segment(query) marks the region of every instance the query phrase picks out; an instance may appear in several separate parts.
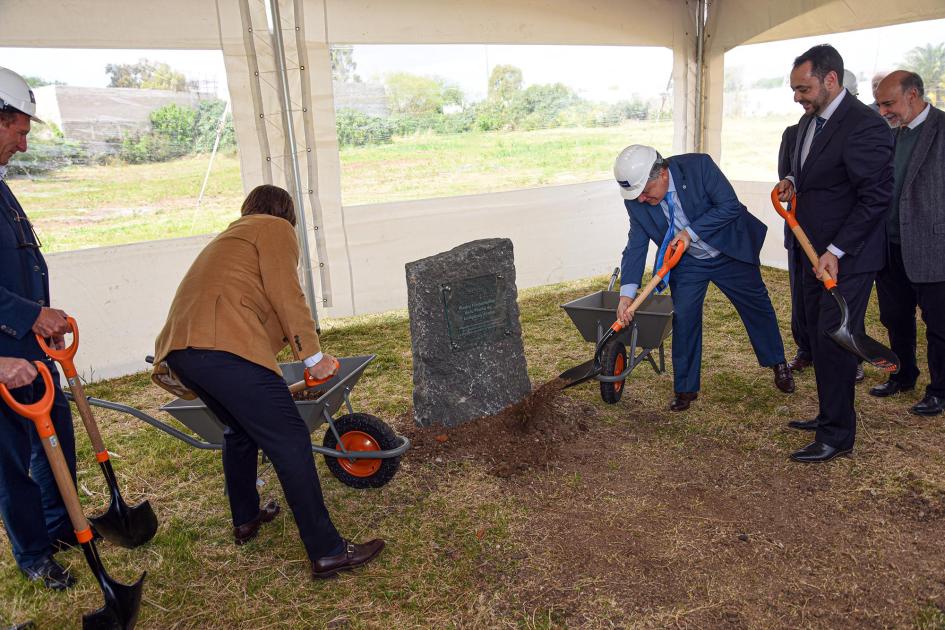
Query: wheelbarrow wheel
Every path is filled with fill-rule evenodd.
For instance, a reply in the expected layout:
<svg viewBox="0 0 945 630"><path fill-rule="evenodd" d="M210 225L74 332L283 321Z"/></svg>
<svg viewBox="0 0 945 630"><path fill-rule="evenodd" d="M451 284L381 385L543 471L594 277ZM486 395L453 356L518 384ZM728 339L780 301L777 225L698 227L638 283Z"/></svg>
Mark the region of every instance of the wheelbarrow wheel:
<svg viewBox="0 0 945 630"><path fill-rule="evenodd" d="M342 416L333 422L346 450L353 451L389 450L397 447L400 443L392 429L381 419L367 413L355 413ZM357 489L381 487L390 481L398 470L400 458L372 459L350 459L325 456L327 466L331 473L344 484ZM328 427L323 440L323 447L335 450L339 444L334 434Z"/></svg>
<svg viewBox="0 0 945 630"><path fill-rule="evenodd" d="M613 376L621 373L627 368L627 356L625 344L616 339L612 339L605 344L601 352L602 376ZM626 382L622 381L610 383L601 381L600 386L601 396L604 402L615 405L621 398Z"/></svg>

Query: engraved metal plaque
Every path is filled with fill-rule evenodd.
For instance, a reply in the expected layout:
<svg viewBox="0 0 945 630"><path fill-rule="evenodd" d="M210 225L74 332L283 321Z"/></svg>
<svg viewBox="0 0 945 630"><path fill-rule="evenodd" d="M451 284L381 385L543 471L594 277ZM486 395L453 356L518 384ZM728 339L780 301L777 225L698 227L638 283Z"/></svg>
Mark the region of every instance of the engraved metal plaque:
<svg viewBox="0 0 945 630"><path fill-rule="evenodd" d="M507 283L501 274L490 274L460 280L441 285L441 291L452 351L456 351L500 340L511 333L511 323L506 300Z"/></svg>

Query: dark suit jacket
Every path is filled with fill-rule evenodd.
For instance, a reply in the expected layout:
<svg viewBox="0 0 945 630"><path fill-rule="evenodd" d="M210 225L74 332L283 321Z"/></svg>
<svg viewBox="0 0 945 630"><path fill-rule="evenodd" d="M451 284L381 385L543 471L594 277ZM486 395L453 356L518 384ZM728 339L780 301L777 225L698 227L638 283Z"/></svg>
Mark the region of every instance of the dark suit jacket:
<svg viewBox="0 0 945 630"><path fill-rule="evenodd" d="M15 216L25 220L25 214L5 182L0 182L0 252L0 356L16 357L37 360L45 358L31 330L42 306L50 304L47 265L39 249L19 247L24 240L22 234L31 241L33 237L25 221L16 221Z"/></svg>
<svg viewBox="0 0 945 630"><path fill-rule="evenodd" d="M813 116L803 116L798 123L798 141L792 154L790 174L794 176L797 195L797 219L815 248L821 255L831 243L846 253L839 266L841 278L844 274L878 271L885 265L885 217L893 188L893 136L886 122L866 105L847 93L821 132L813 142L803 168L799 168L802 140L813 121Z"/></svg>
<svg viewBox="0 0 945 630"><path fill-rule="evenodd" d="M909 279L915 283L945 282L945 112L932 106L925 121L919 128L919 136L908 165L900 196L900 229L903 262Z"/></svg>
<svg viewBox="0 0 945 630"><path fill-rule="evenodd" d="M703 154L686 154L672 157L668 161L678 198L694 232L709 245L732 258L752 264L760 264L759 254L767 229L762 222L750 214L737 198L732 186L710 156ZM660 245L669 226L661 207L633 201L625 200L625 206L629 214L631 226L627 245L623 253L621 272L621 284L640 284L646 262L645 258L650 240Z"/></svg>
<svg viewBox="0 0 945 630"><path fill-rule="evenodd" d="M778 174L779 180L784 179L791 171L791 157L796 145L798 125L796 124L788 127L784 130L779 150L778 163ZM796 243L792 232L785 221L784 230L784 247L789 250L795 247Z"/></svg>

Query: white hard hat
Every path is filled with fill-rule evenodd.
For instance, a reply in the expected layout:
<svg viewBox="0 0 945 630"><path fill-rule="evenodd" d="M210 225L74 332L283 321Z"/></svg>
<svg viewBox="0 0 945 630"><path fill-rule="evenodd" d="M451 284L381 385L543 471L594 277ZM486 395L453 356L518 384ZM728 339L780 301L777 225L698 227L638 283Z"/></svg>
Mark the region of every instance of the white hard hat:
<svg viewBox="0 0 945 630"><path fill-rule="evenodd" d="M635 200L641 193L650 177L654 164L661 159L658 153L654 148L643 145L630 145L621 151L615 162L614 169L614 175L620 187L620 192L623 198L629 200Z"/></svg>
<svg viewBox="0 0 945 630"><path fill-rule="evenodd" d="M854 96L858 96L858 81L856 75L851 71L845 68L842 86Z"/></svg>
<svg viewBox="0 0 945 630"><path fill-rule="evenodd" d="M0 67L0 110L20 112L30 117L34 122L43 123L40 119L36 118L36 104L34 94L24 79L17 73L6 68Z"/></svg>

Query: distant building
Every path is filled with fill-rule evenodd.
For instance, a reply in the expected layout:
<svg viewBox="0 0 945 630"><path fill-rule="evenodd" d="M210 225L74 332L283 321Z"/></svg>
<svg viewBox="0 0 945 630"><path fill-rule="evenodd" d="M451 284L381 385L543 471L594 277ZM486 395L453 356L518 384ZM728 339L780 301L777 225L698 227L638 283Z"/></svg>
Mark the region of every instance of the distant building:
<svg viewBox="0 0 945 630"><path fill-rule="evenodd" d="M387 96L383 85L378 83L345 82L333 81L334 105L336 111L343 109L352 109L370 116L386 118L390 116L390 111Z"/></svg>
<svg viewBox="0 0 945 630"><path fill-rule="evenodd" d="M53 123L60 129L66 139L82 142L91 153L109 153L115 149L107 142L133 134L150 131L150 112L172 103L185 107L196 107L201 99L212 98L209 94L150 89L126 88L103 88L50 85L34 89L37 103L37 116L48 123Z"/></svg>

